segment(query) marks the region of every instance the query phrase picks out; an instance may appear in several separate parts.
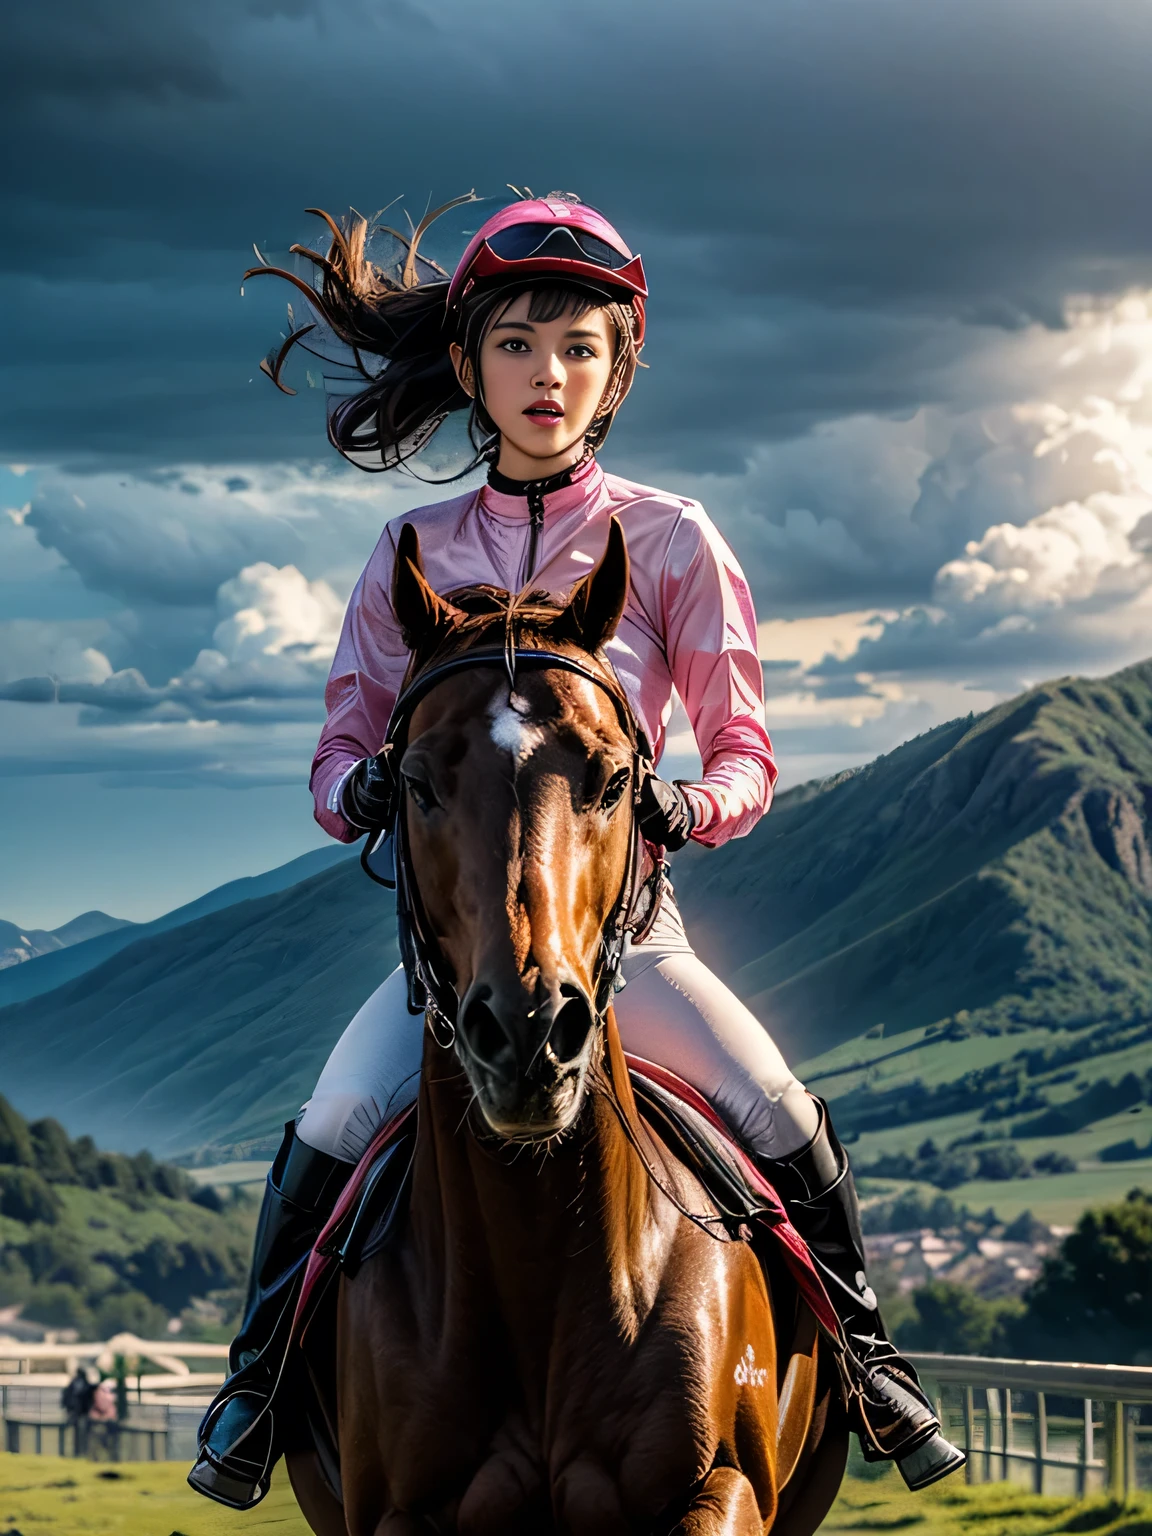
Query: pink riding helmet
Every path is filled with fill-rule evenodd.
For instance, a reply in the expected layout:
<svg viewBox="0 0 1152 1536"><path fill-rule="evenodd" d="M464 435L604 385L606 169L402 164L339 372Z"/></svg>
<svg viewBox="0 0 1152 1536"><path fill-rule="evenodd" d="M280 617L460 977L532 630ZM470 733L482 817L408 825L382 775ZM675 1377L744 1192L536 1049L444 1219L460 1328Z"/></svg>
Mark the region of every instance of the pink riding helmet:
<svg viewBox="0 0 1152 1536"><path fill-rule="evenodd" d="M634 256L614 227L598 211L566 194L551 193L547 198L522 200L505 208L486 221L469 242L452 278L447 299L447 309L451 314L478 280L548 273L583 280L601 288L619 291L619 298L630 300L637 314L637 346L642 345L645 324L644 303L648 293L641 257Z"/></svg>

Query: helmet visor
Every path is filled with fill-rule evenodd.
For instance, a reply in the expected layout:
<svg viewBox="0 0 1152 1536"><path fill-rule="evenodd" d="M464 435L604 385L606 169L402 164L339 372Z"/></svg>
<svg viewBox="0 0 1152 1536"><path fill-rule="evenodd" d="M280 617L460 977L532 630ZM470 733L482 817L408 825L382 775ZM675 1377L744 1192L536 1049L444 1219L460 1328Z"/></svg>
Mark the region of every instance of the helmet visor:
<svg viewBox="0 0 1152 1536"><path fill-rule="evenodd" d="M510 226L489 236L486 242L493 253L503 261L515 262L533 259L549 259L588 262L610 271L619 271L629 264L632 257L585 231L538 223L527 223Z"/></svg>

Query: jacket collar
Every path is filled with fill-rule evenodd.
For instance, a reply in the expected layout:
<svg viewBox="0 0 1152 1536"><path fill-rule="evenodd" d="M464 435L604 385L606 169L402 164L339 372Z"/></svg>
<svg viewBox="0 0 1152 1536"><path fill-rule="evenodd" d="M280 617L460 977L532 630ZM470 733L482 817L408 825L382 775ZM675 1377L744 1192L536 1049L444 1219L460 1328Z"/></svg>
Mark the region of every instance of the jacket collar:
<svg viewBox="0 0 1152 1536"><path fill-rule="evenodd" d="M528 520L534 502L537 506L542 499L545 517L569 511L593 497L603 483L604 475L594 455L589 454L586 459L554 476L534 481L516 481L502 474L493 467L480 494L485 510L500 518L515 521Z"/></svg>

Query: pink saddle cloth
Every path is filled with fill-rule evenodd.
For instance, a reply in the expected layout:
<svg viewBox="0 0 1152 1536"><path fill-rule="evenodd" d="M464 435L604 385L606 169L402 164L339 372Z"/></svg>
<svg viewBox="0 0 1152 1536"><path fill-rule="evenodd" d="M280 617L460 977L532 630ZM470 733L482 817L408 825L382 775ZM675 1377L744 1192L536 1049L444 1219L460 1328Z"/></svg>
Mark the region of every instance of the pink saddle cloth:
<svg viewBox="0 0 1152 1536"><path fill-rule="evenodd" d="M777 1245L781 1257L824 1334L833 1342L840 1340L840 1325L804 1239L789 1221L783 1204L752 1158L740 1146L714 1109L692 1086L664 1067L635 1056L625 1057L631 1074L646 1080L671 1099L696 1134L706 1133L713 1151L749 1188L759 1209L754 1219L760 1233ZM349 1180L309 1257L296 1311L293 1338L300 1342L323 1292L337 1272L336 1241L359 1202L369 1172L381 1154L414 1128L416 1111L414 1102L380 1127Z"/></svg>

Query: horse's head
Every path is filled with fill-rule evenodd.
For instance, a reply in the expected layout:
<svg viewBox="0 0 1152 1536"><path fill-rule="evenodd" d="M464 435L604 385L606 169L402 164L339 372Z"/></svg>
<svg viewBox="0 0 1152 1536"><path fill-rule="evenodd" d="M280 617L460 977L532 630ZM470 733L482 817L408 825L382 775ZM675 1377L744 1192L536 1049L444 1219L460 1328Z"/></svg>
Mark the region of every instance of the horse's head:
<svg viewBox="0 0 1152 1536"><path fill-rule="evenodd" d="M601 1034L595 1003L603 930L617 903L629 868L634 752L609 690L560 667L519 666L513 687L503 665L451 672L422 699L412 715L400 767L410 867L426 921L458 999L456 1049L488 1126L506 1138L543 1139L564 1131L577 1116ZM394 607L416 665L503 640L505 607L488 592L488 608L464 593L447 602L425 580L416 532L405 525L399 542L393 590ZM593 654L615 633L628 589L628 560L623 534L613 518L605 554L562 606L533 601L517 610L518 641L572 656L610 676Z"/></svg>

